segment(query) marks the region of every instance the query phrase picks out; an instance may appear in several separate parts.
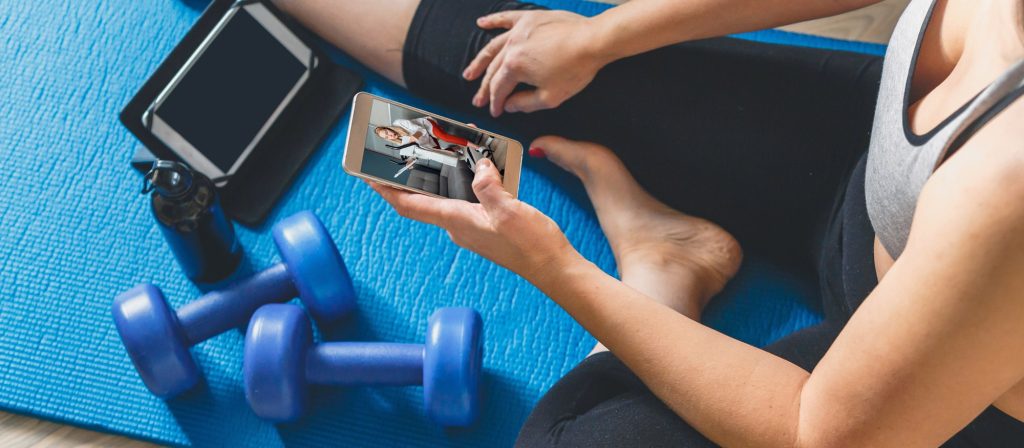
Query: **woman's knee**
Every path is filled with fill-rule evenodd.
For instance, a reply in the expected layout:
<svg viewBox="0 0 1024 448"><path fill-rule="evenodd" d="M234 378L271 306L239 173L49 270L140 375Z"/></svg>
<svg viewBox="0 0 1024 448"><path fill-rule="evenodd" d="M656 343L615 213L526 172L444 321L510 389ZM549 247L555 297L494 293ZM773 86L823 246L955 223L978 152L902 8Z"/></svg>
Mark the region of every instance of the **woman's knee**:
<svg viewBox="0 0 1024 448"><path fill-rule="evenodd" d="M687 424L655 396L629 369L610 353L604 352L589 357L555 384L538 403L521 430L516 447L578 446L652 446L716 446Z"/></svg>

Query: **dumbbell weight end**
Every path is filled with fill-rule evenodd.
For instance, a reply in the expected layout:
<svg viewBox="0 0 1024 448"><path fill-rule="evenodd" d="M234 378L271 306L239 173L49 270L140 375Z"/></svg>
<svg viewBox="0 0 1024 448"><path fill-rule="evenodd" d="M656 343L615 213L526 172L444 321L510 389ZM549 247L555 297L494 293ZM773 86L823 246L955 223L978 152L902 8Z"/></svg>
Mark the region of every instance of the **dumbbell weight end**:
<svg viewBox="0 0 1024 448"><path fill-rule="evenodd" d="M294 305L275 305L263 306L254 314L246 336L244 375L247 399L255 413L262 418L277 422L296 420L305 408L307 386L311 384L357 386L422 385L425 411L436 422L445 426L463 426L471 424L478 414L480 379L482 372L482 322L478 313L470 308L444 308L437 311L428 319L426 344L332 342L313 345L311 324L303 312Z"/></svg>
<svg viewBox="0 0 1024 448"><path fill-rule="evenodd" d="M127 352L145 385L159 398L170 398L190 388L198 382L200 372L188 350L191 346L244 323L248 315L262 304L287 301L298 296L313 316L325 322L334 322L355 309L355 291L344 263L332 239L320 220L312 212L304 211L286 218L273 226L273 238L283 262L258 273L223 290L205 295L174 312L157 286L145 284L137 286L117 296L112 307L113 320Z"/></svg>

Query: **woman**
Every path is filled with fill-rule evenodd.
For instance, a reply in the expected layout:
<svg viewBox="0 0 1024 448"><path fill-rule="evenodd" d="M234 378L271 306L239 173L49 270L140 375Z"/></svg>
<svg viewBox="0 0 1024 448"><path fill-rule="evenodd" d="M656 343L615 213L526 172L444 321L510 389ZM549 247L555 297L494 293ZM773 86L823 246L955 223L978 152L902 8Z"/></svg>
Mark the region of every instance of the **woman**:
<svg viewBox="0 0 1024 448"><path fill-rule="evenodd" d="M412 157L407 167L411 167L416 159L433 160L454 168L458 167L461 160L471 177L477 161L482 158L494 158L494 151L488 146L493 139L489 137L480 145L465 137L449 133L434 119L422 117L414 119L399 119L394 121L393 126L378 126L373 130L376 135L395 144L394 148L401 150L403 156Z"/></svg>
<svg viewBox="0 0 1024 448"><path fill-rule="evenodd" d="M403 119L395 120L392 126L377 126L374 131L379 137L393 142L400 145L404 144L415 143L422 147L451 150L459 152L465 147L476 149L481 147L477 144L459 136L448 133L433 119L422 117L414 119Z"/></svg>
<svg viewBox="0 0 1024 448"><path fill-rule="evenodd" d="M439 140L433 137L430 132L422 128L409 130L397 124L393 127L387 126L379 126L374 129L374 133L379 137L393 144L388 146L400 152L401 159L406 162L406 166L397 172L394 177L398 176L415 165L419 161L434 161L453 168L458 166L458 162L465 156L461 147L448 144L443 147Z"/></svg>
<svg viewBox="0 0 1024 448"><path fill-rule="evenodd" d="M866 56L708 37L784 24L864 6L869 1L635 0L590 19L513 2L401 0L374 3L279 0L280 5L316 31L389 78L429 97L489 108L490 113L537 111L502 118L521 133L584 136L612 148L545 135L532 142L531 155L544 156L582 179L617 259L621 281L604 274L573 249L552 220L506 194L491 164L481 163L473 187L482 204L437 199L373 186L400 214L447 228L453 240L523 276L557 302L601 342L592 354L550 390L523 426L519 445L600 445L855 446L1020 446L1024 431L1024 211L1024 156L1020 132L1024 117L1024 3L1019 0L912 0L892 39L885 62ZM740 262L739 244L785 262L814 263L827 319L760 351L698 324L703 306L732 277ZM520 81L535 88L515 90Z"/></svg>

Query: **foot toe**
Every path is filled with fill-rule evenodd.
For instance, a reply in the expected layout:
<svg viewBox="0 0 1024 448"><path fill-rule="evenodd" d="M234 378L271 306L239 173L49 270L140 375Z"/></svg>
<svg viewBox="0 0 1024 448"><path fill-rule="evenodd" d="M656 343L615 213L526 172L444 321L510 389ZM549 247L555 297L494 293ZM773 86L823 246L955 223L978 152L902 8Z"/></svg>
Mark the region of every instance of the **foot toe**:
<svg viewBox="0 0 1024 448"><path fill-rule="evenodd" d="M556 136L543 136L533 141L530 145L531 149L536 148L542 150L545 156L558 166L584 180L596 170L602 169L607 166L621 166L621 163L611 150L601 145L590 142L571 140Z"/></svg>

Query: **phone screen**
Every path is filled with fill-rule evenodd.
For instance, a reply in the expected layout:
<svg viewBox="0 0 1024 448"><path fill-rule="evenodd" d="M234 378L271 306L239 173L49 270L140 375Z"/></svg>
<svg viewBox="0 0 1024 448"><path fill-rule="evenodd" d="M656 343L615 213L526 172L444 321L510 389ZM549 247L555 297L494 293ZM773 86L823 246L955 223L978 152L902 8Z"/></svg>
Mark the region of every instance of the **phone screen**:
<svg viewBox="0 0 1024 448"><path fill-rule="evenodd" d="M492 136L477 129L458 124L397 105L373 99L366 133L364 154L360 171L368 175L404 185L411 188L449 198L478 202L471 187L477 163L486 158L491 160L503 176L510 142L502 137Z"/></svg>

